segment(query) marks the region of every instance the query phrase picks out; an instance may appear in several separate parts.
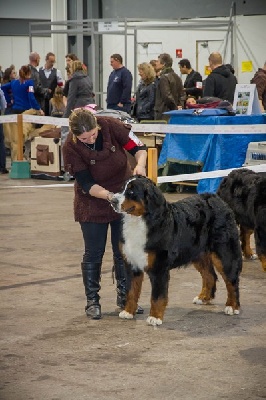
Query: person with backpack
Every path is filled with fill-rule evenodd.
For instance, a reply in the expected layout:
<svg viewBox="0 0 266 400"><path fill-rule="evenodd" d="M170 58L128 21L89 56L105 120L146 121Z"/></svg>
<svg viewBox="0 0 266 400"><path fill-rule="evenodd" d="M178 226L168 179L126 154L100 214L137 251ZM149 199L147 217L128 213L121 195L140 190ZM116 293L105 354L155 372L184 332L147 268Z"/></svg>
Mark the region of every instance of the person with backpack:
<svg viewBox="0 0 266 400"><path fill-rule="evenodd" d="M263 112L265 112L266 108L266 60L263 67L258 69L254 76L251 80L250 83L255 84L258 92L259 101L262 113Z"/></svg>

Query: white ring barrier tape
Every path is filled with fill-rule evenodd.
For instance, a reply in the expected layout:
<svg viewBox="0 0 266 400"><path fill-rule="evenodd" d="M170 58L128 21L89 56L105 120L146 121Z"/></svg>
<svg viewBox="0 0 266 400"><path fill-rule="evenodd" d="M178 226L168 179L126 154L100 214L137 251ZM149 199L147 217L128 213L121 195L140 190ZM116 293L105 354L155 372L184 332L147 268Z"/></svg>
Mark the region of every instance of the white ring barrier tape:
<svg viewBox="0 0 266 400"><path fill-rule="evenodd" d="M151 133L160 133L167 134L165 133L178 134L199 134L203 135L216 134L234 134L238 135L245 134L266 134L266 124L234 125L185 125L163 124L132 124L132 128L131 128L134 133L140 132Z"/></svg>
<svg viewBox="0 0 266 400"><path fill-rule="evenodd" d="M235 170L240 169L240 168L233 168L229 169L212 171L187 174L183 174L171 176L161 176L157 178L157 182L158 184L168 182L174 182L191 181L203 179L207 179L223 177L227 176L231 171ZM246 166L241 168L245 168L252 170L255 172L266 172L266 164L259 164L261 165Z"/></svg>
<svg viewBox="0 0 266 400"><path fill-rule="evenodd" d="M222 177L227 176L231 171L243 168L243 167L239 167L241 168L236 168L221 170L212 171L195 173L189 174L185 174L170 176L162 176L157 178L157 183L176 182L189 181L193 180L208 179ZM0 189L5 189L26 188L54 188L71 187L75 184L73 183L62 184L64 183L60 184L37 185L13 186L0 187ZM259 164L261 165L245 166L245 168L252 170L255 172L266 172L266 164Z"/></svg>
<svg viewBox="0 0 266 400"><path fill-rule="evenodd" d="M185 125L163 124L140 124L132 124L132 131L135 133L160 133L164 134L168 133L177 134L238 134L236 135L245 134L266 134L266 124L233 125ZM23 114L23 121L28 122L44 124L50 124L60 126L69 126L69 118L59 118L46 116L42 116ZM0 116L0 123L13 122L17 122L17 114L14 115ZM241 116L236 116L236 118L241 118Z"/></svg>
<svg viewBox="0 0 266 400"><path fill-rule="evenodd" d="M46 116L34 115L25 114L21 114L23 117L23 122L28 122L42 124L48 124L60 126L69 126L69 119L67 118L59 118ZM19 114L12 114L10 115L0 116L0 123L18 122L17 121L17 115Z"/></svg>

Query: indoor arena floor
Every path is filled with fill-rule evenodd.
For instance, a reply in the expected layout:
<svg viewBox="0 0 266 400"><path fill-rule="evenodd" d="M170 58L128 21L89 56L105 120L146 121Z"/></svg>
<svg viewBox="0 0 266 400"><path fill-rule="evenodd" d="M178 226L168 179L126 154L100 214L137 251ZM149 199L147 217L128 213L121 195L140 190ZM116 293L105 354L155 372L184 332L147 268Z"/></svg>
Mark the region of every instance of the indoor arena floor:
<svg viewBox="0 0 266 400"><path fill-rule="evenodd" d="M9 175L0 175L0 217L1 247L0 270L1 277L0 290L1 307L0 314L0 400L7 400L134 400L221 400L254 400L266 398L266 273L262 271L259 261L244 261L240 283L240 297L242 308L240 316L228 316L223 313L226 296L224 281L220 279L217 286L217 295L213 305L205 306L193 305L192 300L201 290L201 277L192 266L171 272L169 300L163 325L159 327L147 326L146 321L149 312L150 290L149 279L145 277L140 301L145 313L129 321L119 319L115 307L116 292L112 279L112 256L109 241L103 263L101 286L102 321L88 320L84 312L85 298L80 267L83 251L83 241L79 225L73 221L73 181L69 183L31 179L10 179ZM165 195L170 202L191 194L185 192Z"/></svg>

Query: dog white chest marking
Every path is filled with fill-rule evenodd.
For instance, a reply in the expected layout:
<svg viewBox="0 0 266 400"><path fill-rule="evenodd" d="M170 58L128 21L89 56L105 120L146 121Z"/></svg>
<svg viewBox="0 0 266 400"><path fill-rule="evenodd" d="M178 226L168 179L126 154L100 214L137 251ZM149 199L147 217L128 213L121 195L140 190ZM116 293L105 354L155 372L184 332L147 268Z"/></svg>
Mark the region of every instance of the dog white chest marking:
<svg viewBox="0 0 266 400"><path fill-rule="evenodd" d="M137 267L139 269L143 271L146 266L148 262L147 253L145 253L144 249L147 239L147 228L146 224L143 220L142 217L138 217L130 215L124 215L123 234L125 242L123 246L123 252L127 260L131 265L133 269Z"/></svg>

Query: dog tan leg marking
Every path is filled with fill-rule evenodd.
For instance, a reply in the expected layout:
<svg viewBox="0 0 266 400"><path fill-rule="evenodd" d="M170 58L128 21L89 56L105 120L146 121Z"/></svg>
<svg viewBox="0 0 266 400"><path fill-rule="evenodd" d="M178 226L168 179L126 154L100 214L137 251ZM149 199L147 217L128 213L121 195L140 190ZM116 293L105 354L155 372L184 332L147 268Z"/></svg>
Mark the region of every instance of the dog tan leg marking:
<svg viewBox="0 0 266 400"><path fill-rule="evenodd" d="M259 259L261 262L263 270L266 272L266 256L264 255L259 255Z"/></svg>
<svg viewBox="0 0 266 400"><path fill-rule="evenodd" d="M227 298L225 310L225 314L231 315L235 314L239 314L239 306L237 301L235 288L233 284L229 281L224 272L222 263L216 254L212 253L211 255L213 263L215 267L222 277L226 285L227 291Z"/></svg>
<svg viewBox="0 0 266 400"><path fill-rule="evenodd" d="M151 305L150 314L148 318L147 319L147 323L150 325L156 326L157 325L161 325L162 323L165 310L168 303L168 298L160 298L156 300L151 299Z"/></svg>
<svg viewBox="0 0 266 400"><path fill-rule="evenodd" d="M145 269L146 273L149 269L152 269L154 265L154 260L155 262L156 257L155 253L151 252L149 253L148 254L148 264L146 268Z"/></svg>
<svg viewBox="0 0 266 400"><path fill-rule="evenodd" d="M131 286L131 287L127 295L126 306L125 304L125 309L119 313L119 317L125 319L132 319L136 312L137 308L138 301L141 291L142 284L144 276L144 275L143 271L140 275L132 277Z"/></svg>
<svg viewBox="0 0 266 400"><path fill-rule="evenodd" d="M241 248L245 258L250 259L255 259L257 258L255 254L252 250L250 246L250 238L253 233L253 230L248 229L242 226L240 226L240 236Z"/></svg>
<svg viewBox="0 0 266 400"><path fill-rule="evenodd" d="M216 289L216 281L214 276L212 272L211 271L213 268L210 256L211 255L205 254L199 262L194 262L193 264L195 268L199 271L202 277L202 289L200 294L194 298L193 303L196 304L210 304L211 300L215 297L214 296Z"/></svg>

